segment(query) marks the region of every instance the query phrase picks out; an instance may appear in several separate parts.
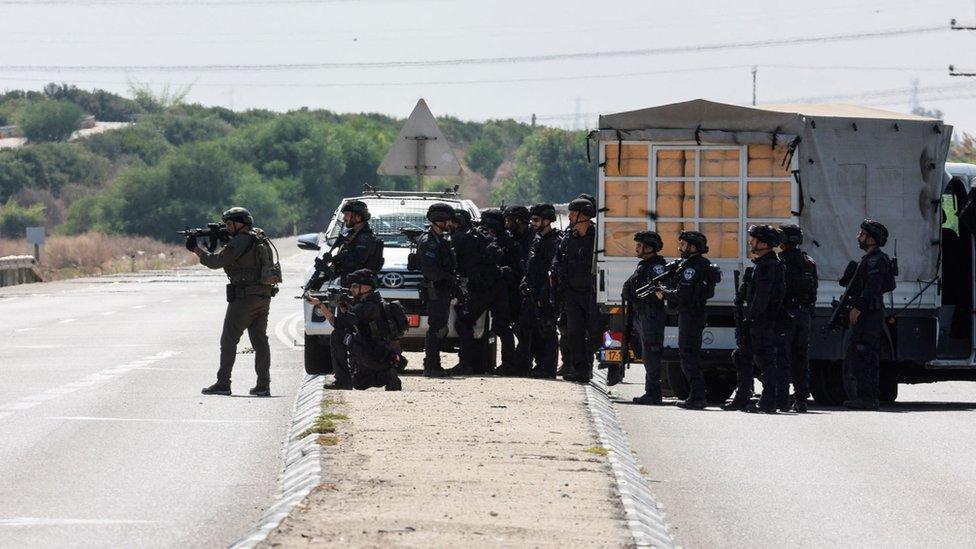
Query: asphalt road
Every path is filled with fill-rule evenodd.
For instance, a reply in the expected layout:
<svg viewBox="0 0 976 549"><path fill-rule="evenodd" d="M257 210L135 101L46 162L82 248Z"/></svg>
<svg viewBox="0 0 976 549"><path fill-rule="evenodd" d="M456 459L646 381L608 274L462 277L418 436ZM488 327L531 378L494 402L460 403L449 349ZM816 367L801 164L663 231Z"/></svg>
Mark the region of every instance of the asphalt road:
<svg viewBox="0 0 976 549"><path fill-rule="evenodd" d="M644 371L639 365L630 369L625 383L614 388L622 401L616 406L640 461L645 466L657 499L663 504L676 544L691 548L751 547L976 547L976 521L971 520L976 498L976 383L954 382L900 387L899 401L875 413L813 407L807 415L783 414L772 416L722 411L716 408L690 412L673 406L651 407L628 404L631 398L642 393Z"/></svg>
<svg viewBox="0 0 976 549"><path fill-rule="evenodd" d="M272 398L251 398L246 393L256 380L246 334L241 341L234 379L235 397L204 397L199 390L215 381L226 277L219 271L196 268L0 288L0 470L0 547L226 547L252 528L276 492L286 434L302 368L301 352L290 343L301 332L300 303L291 297L312 254L299 253L289 239L281 247L285 280L284 290L273 300L269 329L272 348Z"/></svg>

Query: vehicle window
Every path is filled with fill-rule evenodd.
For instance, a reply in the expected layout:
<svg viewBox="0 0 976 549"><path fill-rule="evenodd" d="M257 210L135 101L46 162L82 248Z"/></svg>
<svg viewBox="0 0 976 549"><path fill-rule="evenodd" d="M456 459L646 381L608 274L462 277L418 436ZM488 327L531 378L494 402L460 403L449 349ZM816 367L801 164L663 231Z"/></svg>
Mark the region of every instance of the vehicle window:
<svg viewBox="0 0 976 549"><path fill-rule="evenodd" d="M426 200L396 199L365 199L371 214L370 224L376 234L383 240L386 247L410 247L410 242L405 235L399 234L402 228L425 229L427 224L426 215L428 208L434 201ZM344 231L341 222L337 222L329 238L335 238ZM441 201L456 207L460 204L455 201L445 200Z"/></svg>

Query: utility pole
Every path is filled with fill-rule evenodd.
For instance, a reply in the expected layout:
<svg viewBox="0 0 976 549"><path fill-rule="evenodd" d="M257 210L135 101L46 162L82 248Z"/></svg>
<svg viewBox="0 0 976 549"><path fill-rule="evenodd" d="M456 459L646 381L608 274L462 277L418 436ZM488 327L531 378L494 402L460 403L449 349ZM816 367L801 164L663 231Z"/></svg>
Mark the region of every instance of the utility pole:
<svg viewBox="0 0 976 549"><path fill-rule="evenodd" d="M909 101L909 112L914 113L918 110L920 106L919 97L919 79L915 77L912 81L910 96Z"/></svg>
<svg viewBox="0 0 976 549"><path fill-rule="evenodd" d="M534 128L535 128L536 124L536 115L534 112L531 116L531 127Z"/></svg>
<svg viewBox="0 0 976 549"><path fill-rule="evenodd" d="M955 30L965 30L969 31L976 30L976 26L969 25L969 26L958 24L957 20L954 17L950 22L950 29ZM961 72L957 71L953 64L949 64L949 75L952 76L975 77L976 73L972 72Z"/></svg>
<svg viewBox="0 0 976 549"><path fill-rule="evenodd" d="M752 77L752 105L755 106L757 105L757 80L758 66L753 64L751 71Z"/></svg>

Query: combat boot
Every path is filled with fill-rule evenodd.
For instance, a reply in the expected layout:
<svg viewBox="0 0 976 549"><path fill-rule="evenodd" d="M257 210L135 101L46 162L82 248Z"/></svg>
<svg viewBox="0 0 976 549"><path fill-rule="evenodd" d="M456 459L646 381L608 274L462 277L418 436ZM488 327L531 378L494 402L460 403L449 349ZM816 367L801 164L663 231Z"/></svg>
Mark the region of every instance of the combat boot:
<svg viewBox="0 0 976 549"><path fill-rule="evenodd" d="M432 365L424 364L423 376L433 378L441 378L446 377L449 375L448 371L444 369L439 365Z"/></svg>
<svg viewBox="0 0 976 549"><path fill-rule="evenodd" d="M723 406L722 409L728 411L743 411L752 404L751 394L737 392L734 398Z"/></svg>
<svg viewBox="0 0 976 549"><path fill-rule="evenodd" d="M685 400L679 400L676 404L679 408L694 410L701 410L705 408L708 402L703 398L690 398Z"/></svg>
<svg viewBox="0 0 976 549"><path fill-rule="evenodd" d="M248 391L251 396L262 397L271 397L269 386L256 386Z"/></svg>
<svg viewBox="0 0 976 549"><path fill-rule="evenodd" d="M205 395L216 395L229 396L232 394L230 385L228 384L216 383L212 385L203 389L202 389L201 393Z"/></svg>
<svg viewBox="0 0 976 549"><path fill-rule="evenodd" d="M643 405L649 405L656 406L663 405L663 400L661 395L653 395L650 393L646 393L643 395L632 399L633 403Z"/></svg>
<svg viewBox="0 0 976 549"><path fill-rule="evenodd" d="M528 373L528 377L532 378L541 379L556 379L556 373L554 372L545 370L541 368L535 367Z"/></svg>
<svg viewBox="0 0 976 549"><path fill-rule="evenodd" d="M396 368L391 368L387 375L387 381L385 387L385 391L402 391L402 383L398 375Z"/></svg>
<svg viewBox="0 0 976 549"><path fill-rule="evenodd" d="M750 405L743 409L744 412L751 413L778 414L776 407L760 406L755 405L757 404L750 403Z"/></svg>
<svg viewBox="0 0 976 549"><path fill-rule="evenodd" d="M447 375L454 376L467 376L474 375L473 370L469 367L459 365L455 367L445 371Z"/></svg>
<svg viewBox="0 0 976 549"><path fill-rule="evenodd" d="M797 398L793 405L793 410L798 413L806 413L808 410L808 404L806 399Z"/></svg>
<svg viewBox="0 0 976 549"><path fill-rule="evenodd" d="M352 383L333 381L332 383L328 383L324 384L324 389L331 390L352 390L353 388Z"/></svg>

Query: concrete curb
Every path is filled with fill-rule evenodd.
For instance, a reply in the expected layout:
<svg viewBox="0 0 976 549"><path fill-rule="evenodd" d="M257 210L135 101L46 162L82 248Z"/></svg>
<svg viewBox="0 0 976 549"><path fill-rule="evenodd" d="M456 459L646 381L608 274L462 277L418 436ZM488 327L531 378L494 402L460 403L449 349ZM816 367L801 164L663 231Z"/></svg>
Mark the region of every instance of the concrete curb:
<svg viewBox="0 0 976 549"><path fill-rule="evenodd" d="M627 435L623 430L607 392L605 372L597 370L586 390L587 404L602 446L609 451L607 455L621 500L629 530L637 547L650 547L673 548L675 544L669 533L662 507L655 499L646 480L641 473L641 468L633 454Z"/></svg>
<svg viewBox="0 0 976 549"><path fill-rule="evenodd" d="M323 383L324 376L305 375L296 396L288 439L284 453L284 465L279 478L280 492L274 502L265 512L255 527L242 538L231 545L232 549L251 549L261 543L320 482L321 474L321 448L317 441L318 435L313 434L300 438L301 434L312 425L321 412L321 402L324 394Z"/></svg>

